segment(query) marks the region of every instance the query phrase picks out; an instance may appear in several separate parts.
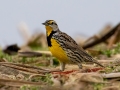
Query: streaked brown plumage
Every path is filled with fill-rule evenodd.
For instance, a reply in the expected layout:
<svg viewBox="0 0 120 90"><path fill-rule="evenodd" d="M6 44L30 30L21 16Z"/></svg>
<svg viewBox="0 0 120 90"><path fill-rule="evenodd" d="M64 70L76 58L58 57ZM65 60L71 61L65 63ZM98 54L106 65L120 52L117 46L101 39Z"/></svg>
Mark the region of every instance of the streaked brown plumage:
<svg viewBox="0 0 120 90"><path fill-rule="evenodd" d="M46 29L46 33L47 37L48 46L50 50L53 55L54 56L59 59L59 61L61 65L60 69L63 70L65 69L65 64L68 63L74 63L78 65L80 69L81 67L82 69L82 64L80 63L85 62L92 62L97 64L103 67L105 67L91 57L84 49L83 51L83 48L78 45L70 36L65 33L60 31L57 24L54 20L47 20L42 24L45 25Z"/></svg>

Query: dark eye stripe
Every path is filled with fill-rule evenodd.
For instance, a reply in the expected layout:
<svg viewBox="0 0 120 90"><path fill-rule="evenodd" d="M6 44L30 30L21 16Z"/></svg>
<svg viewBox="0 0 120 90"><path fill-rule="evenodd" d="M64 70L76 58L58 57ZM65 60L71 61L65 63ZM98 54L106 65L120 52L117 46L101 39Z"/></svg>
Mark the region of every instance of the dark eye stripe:
<svg viewBox="0 0 120 90"><path fill-rule="evenodd" d="M54 22L51 22L51 25L54 25L52 24L56 25L58 25Z"/></svg>
<svg viewBox="0 0 120 90"><path fill-rule="evenodd" d="M53 24L58 25L56 23Z"/></svg>

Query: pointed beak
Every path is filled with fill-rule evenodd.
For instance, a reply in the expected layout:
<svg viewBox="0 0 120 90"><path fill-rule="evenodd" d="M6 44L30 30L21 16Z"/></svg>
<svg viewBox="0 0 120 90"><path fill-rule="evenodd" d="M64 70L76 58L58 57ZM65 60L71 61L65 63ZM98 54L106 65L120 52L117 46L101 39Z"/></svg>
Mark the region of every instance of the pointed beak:
<svg viewBox="0 0 120 90"><path fill-rule="evenodd" d="M41 23L44 25L46 25L46 23Z"/></svg>

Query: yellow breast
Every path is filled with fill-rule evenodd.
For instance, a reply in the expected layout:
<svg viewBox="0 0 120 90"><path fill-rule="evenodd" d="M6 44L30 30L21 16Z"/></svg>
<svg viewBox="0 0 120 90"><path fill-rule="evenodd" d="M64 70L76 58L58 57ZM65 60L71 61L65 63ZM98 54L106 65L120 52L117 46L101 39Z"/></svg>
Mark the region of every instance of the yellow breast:
<svg viewBox="0 0 120 90"><path fill-rule="evenodd" d="M49 48L53 56L54 56L59 59L60 62L69 63L70 62L68 58L66 53L65 52L56 41L55 39L51 39L52 46L50 47Z"/></svg>

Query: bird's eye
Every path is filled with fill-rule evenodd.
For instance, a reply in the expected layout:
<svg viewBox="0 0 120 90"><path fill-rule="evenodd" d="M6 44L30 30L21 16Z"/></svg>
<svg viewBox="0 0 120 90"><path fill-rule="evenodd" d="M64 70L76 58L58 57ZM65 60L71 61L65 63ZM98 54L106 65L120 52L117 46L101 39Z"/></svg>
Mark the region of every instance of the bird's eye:
<svg viewBox="0 0 120 90"><path fill-rule="evenodd" d="M53 24L53 23L54 22L50 23Z"/></svg>

